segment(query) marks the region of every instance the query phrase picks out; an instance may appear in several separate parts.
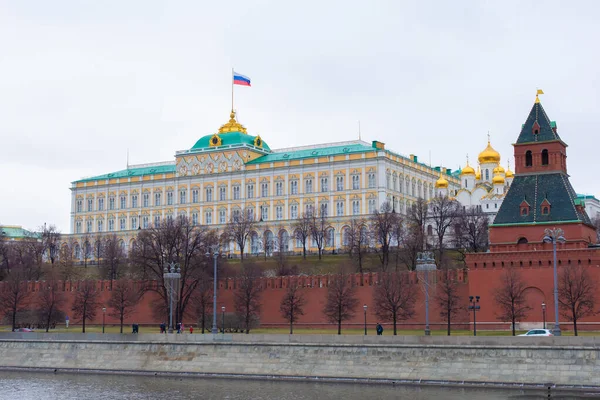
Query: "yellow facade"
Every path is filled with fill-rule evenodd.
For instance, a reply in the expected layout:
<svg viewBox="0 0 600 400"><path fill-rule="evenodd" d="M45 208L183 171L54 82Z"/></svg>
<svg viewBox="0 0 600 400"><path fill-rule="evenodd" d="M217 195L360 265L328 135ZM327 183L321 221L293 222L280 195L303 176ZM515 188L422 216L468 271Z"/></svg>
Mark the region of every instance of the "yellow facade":
<svg viewBox="0 0 600 400"><path fill-rule="evenodd" d="M327 214L332 234L327 249L341 249L344 245L343 230L353 218L366 218L385 201L389 201L397 212L403 213L417 198L430 199L434 193L434 185L440 174L440 168L434 168L418 162L415 156L407 158L387 150L381 142L368 143L361 141L338 142L272 151L263 140L248 134L245 128L237 123L234 115L218 132L201 138L191 149L177 152L173 162L131 166L125 170L72 182L71 230L80 242L98 234L115 233L122 237L126 247L133 241L139 229L145 229L164 219L184 215L195 223L221 230L235 212L251 209L257 221L257 230L248 252L257 251L256 241L284 232L289 242L284 246L287 251L298 251L298 243L294 240L293 223L305 211ZM459 189L459 179L448 172L443 172L451 191ZM237 251L231 243L227 247L232 254Z"/></svg>

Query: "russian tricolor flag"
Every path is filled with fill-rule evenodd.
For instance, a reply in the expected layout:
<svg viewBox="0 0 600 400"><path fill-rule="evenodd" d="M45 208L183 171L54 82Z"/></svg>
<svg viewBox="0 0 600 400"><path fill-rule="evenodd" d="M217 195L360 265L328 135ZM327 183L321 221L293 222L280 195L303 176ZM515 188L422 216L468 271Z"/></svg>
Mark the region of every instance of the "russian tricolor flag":
<svg viewBox="0 0 600 400"><path fill-rule="evenodd" d="M250 78L244 75L238 73L234 71L233 74L233 84L241 85L246 86L251 86L251 82Z"/></svg>

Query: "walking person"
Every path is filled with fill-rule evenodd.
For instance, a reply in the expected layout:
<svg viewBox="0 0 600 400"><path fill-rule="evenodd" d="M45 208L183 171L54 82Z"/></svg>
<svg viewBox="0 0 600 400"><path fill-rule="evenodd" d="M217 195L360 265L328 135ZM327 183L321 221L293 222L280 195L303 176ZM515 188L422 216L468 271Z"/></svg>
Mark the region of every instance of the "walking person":
<svg viewBox="0 0 600 400"><path fill-rule="evenodd" d="M380 336L383 334L383 328L381 324L379 323L377 323L376 328L377 335Z"/></svg>

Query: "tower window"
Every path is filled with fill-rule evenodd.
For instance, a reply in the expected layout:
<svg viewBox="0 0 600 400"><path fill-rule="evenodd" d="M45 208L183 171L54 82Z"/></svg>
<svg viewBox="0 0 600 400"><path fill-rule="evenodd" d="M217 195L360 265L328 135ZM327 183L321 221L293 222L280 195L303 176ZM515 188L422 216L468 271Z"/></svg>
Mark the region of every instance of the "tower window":
<svg viewBox="0 0 600 400"><path fill-rule="evenodd" d="M525 157L526 159L526 166L528 167L532 166L532 153L529 149L526 153Z"/></svg>
<svg viewBox="0 0 600 400"><path fill-rule="evenodd" d="M543 206L541 212L542 210L542 215L548 215L549 213L549 207L547 206Z"/></svg>
<svg viewBox="0 0 600 400"><path fill-rule="evenodd" d="M549 161L548 156L548 151L547 149L543 149L541 154L542 158L541 163L542 161L542 165L548 165Z"/></svg>
<svg viewBox="0 0 600 400"><path fill-rule="evenodd" d="M521 216L528 216L529 212L529 211L528 207L521 207L521 208L520 212Z"/></svg>

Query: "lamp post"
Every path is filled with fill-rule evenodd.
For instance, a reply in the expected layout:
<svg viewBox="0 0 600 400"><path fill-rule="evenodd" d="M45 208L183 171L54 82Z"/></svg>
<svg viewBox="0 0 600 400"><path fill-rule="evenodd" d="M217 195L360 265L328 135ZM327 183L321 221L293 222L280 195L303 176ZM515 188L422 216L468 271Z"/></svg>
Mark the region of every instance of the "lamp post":
<svg viewBox="0 0 600 400"><path fill-rule="evenodd" d="M474 336L476 336L476 312L480 310L479 302L480 300L480 296L469 296L469 301L470 305L469 305L468 309L473 311L474 331Z"/></svg>
<svg viewBox="0 0 600 400"><path fill-rule="evenodd" d="M546 329L546 305L543 301L541 307L542 305L543 322L543 329Z"/></svg>
<svg viewBox="0 0 600 400"><path fill-rule="evenodd" d="M102 325L102 332L104 335L105 331L105 317L106 309L104 306L102 309L103 314Z"/></svg>
<svg viewBox="0 0 600 400"><path fill-rule="evenodd" d="M543 239L544 243L552 243L553 249L553 264L554 282L555 324L554 328L552 332L554 336L561 336L561 332L559 322L558 290L557 267L557 243L565 243L566 241L563 235L563 230L559 228L555 228L551 229L545 229L545 235Z"/></svg>
<svg viewBox="0 0 600 400"><path fill-rule="evenodd" d="M367 333L367 308L368 308L366 304L363 305L364 315L364 334L366 337Z"/></svg>
<svg viewBox="0 0 600 400"><path fill-rule="evenodd" d="M222 332L224 335L225 331L224 333L225 326L224 322L225 314L225 306L223 306L221 307L222 315Z"/></svg>
<svg viewBox="0 0 600 400"><path fill-rule="evenodd" d="M207 258L212 256L214 261L213 266L214 270L213 271L213 281L214 279L213 286L213 323L211 331L212 334L218 334L217 321L217 261L219 254L219 245L215 245L211 247L212 255L210 251L206 253Z"/></svg>
<svg viewBox="0 0 600 400"><path fill-rule="evenodd" d="M163 275L168 294L169 300L169 323L168 332L173 334L173 300L176 288L180 287L179 286L179 280L181 276L179 265L173 262L171 262L167 267L165 266Z"/></svg>
<svg viewBox="0 0 600 400"><path fill-rule="evenodd" d="M429 319L429 281L428 272L431 270L436 270L435 260L432 252L422 252L417 254L416 267L416 271L424 271L424 279L423 279L425 290L425 335L428 336L432 333L430 332Z"/></svg>

